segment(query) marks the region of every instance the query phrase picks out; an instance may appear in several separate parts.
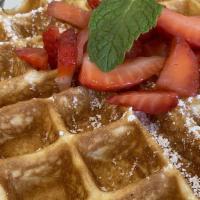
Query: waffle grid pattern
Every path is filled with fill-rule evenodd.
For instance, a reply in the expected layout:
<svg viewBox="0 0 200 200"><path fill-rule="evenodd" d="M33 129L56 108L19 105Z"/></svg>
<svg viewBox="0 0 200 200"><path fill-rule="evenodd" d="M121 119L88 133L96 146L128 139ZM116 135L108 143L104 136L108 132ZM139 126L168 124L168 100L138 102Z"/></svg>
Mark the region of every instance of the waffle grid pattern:
<svg viewBox="0 0 200 200"><path fill-rule="evenodd" d="M79 86L60 93L55 81L57 70L44 72L34 70L28 65L16 57L13 50L17 47L38 47L42 46L41 34L49 24L55 24L62 30L70 26L48 17L45 12L47 1L29 1L17 10L12 10L7 14L1 10L0 15L0 142L0 200L41 200L45 199L54 200L76 200L117 200L148 199L152 200L163 199L182 199L187 200L196 198L180 172L176 170L164 154L162 150L142 124L138 120L131 110L106 104L104 100L106 94L94 92ZM68 2L76 4L86 10L85 0L68 0ZM153 119L160 123L163 118ZM197 173L195 167L193 173ZM178 137L173 140L178 141Z"/></svg>
<svg viewBox="0 0 200 200"><path fill-rule="evenodd" d="M48 99L34 99L26 102L22 102L2 108L0 112L1 120L0 129L1 135L0 144L1 153L0 168L0 181L2 185L2 198L6 193L8 199L121 199L145 199L150 196L153 199L172 199L175 197L178 199L195 199L190 189L181 176L163 156L160 148L144 130L130 110L125 111L116 107L104 105L101 99L98 100L102 106L101 109L95 108L92 103L94 95L98 96L91 91L81 88L76 88L56 95ZM101 122L104 122L101 128L94 128L88 118L92 116L92 112L102 117ZM78 134L71 134L71 120L65 116L74 116L75 121L84 131ZM84 116L85 120L79 119L79 115L84 112L88 114ZM74 97L77 101L74 105ZM102 110L105 111L103 116Z"/></svg>

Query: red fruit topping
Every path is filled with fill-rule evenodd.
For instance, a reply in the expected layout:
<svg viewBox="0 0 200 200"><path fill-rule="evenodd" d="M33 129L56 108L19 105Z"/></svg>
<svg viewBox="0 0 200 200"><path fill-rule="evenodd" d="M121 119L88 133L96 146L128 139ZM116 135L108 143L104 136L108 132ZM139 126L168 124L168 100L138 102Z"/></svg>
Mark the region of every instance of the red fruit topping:
<svg viewBox="0 0 200 200"><path fill-rule="evenodd" d="M100 0L87 0L88 3L91 8L94 9L98 7L100 3Z"/></svg>
<svg viewBox="0 0 200 200"><path fill-rule="evenodd" d="M65 77L65 81L66 79L70 87L71 84L71 81L75 71L75 69L77 62L77 36L73 28L70 29L62 33L59 40L58 53L58 73L60 77Z"/></svg>
<svg viewBox="0 0 200 200"><path fill-rule="evenodd" d="M39 69L43 70L48 69L48 56L46 52L43 48L19 48L15 50L17 51L16 52L17 56L32 66L37 69Z"/></svg>
<svg viewBox="0 0 200 200"><path fill-rule="evenodd" d="M171 34L175 36L179 36L183 38L188 41L188 42L197 46L200 46L200 19L199 17L189 16L185 16L179 13L177 13L168 9L163 9L161 15L158 20L158 27L159 27L166 31L166 32Z"/></svg>
<svg viewBox="0 0 200 200"><path fill-rule="evenodd" d="M78 53L77 64L80 65L82 64L84 52L85 46L88 40L88 36L89 32L88 34L88 29L85 29L81 30L78 34L77 39Z"/></svg>
<svg viewBox="0 0 200 200"><path fill-rule="evenodd" d="M164 58L158 57L139 57L135 59L135 60L118 66L118 67L111 71L106 73L101 71L94 63L90 62L89 57L86 55L83 60L83 63L79 78L79 81L84 85L90 88L103 91L110 91L117 90L130 87L138 84L154 75L159 73L163 66L164 60Z"/></svg>
<svg viewBox="0 0 200 200"><path fill-rule="evenodd" d="M128 59L132 59L139 56L166 56L166 55L168 52L168 40L163 37L163 36L159 34L157 27L156 29L152 29L148 32L141 35L134 43L132 47L126 54L126 58Z"/></svg>
<svg viewBox="0 0 200 200"><path fill-rule="evenodd" d="M197 58L199 64L200 66L200 51L196 51L195 54Z"/></svg>
<svg viewBox="0 0 200 200"><path fill-rule="evenodd" d="M172 45L170 54L167 60L166 61L165 66L157 82L157 87L161 88L174 91L180 96L187 97L196 95L199 87L199 72L197 59L190 47L184 39L178 38L174 38Z"/></svg>
<svg viewBox="0 0 200 200"><path fill-rule="evenodd" d="M146 56L161 56L165 57L167 56L169 51L169 47L167 43L163 40L160 38L157 38L153 39L147 42L143 45L143 54Z"/></svg>
<svg viewBox="0 0 200 200"><path fill-rule="evenodd" d="M126 93L119 95L114 96L108 99L108 102L111 104L126 106L132 106L134 110L141 111L145 112L149 114L155 115L167 112L173 108L177 106L178 100L176 93L172 92L151 91L150 91L140 91L136 92L132 92Z"/></svg>
<svg viewBox="0 0 200 200"><path fill-rule="evenodd" d="M89 11L85 11L79 8L64 2L62 2L54 1L48 5L48 7L47 11L48 15L64 21L80 28L84 28L87 27L91 13Z"/></svg>
<svg viewBox="0 0 200 200"><path fill-rule="evenodd" d="M57 61L58 41L60 34L59 35L59 30L58 28L54 26L50 26L44 33L43 31L43 37L44 47L47 52L48 56L48 61L52 69L55 69L57 66Z"/></svg>
<svg viewBox="0 0 200 200"><path fill-rule="evenodd" d="M141 39L140 41L139 39L135 41L132 47L126 54L126 58L128 59L132 59L136 57L141 56L142 52L142 44Z"/></svg>

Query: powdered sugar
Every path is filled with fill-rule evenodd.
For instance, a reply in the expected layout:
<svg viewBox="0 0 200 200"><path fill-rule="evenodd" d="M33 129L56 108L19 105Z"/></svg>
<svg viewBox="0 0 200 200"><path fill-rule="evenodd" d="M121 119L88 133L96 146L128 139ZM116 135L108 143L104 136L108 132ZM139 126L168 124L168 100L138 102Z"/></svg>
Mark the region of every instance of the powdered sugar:
<svg viewBox="0 0 200 200"><path fill-rule="evenodd" d="M97 97L93 97L90 103L91 107L92 110L99 109L101 109L103 105L101 101L100 103L100 101Z"/></svg>
<svg viewBox="0 0 200 200"><path fill-rule="evenodd" d="M141 122L144 126L155 139L158 144L160 145L163 150L164 154L176 168L180 170L181 174L187 179L192 188L194 192L197 197L200 197L200 177L196 176L198 175L193 176L189 173L187 171L184 167L182 161L182 157L171 147L170 142L169 140L162 135L158 133L158 128L157 124L151 122L145 113L139 112L135 112L136 116L140 119ZM179 101L179 107L181 104L182 108L186 106L184 102L182 100L180 103Z"/></svg>
<svg viewBox="0 0 200 200"><path fill-rule="evenodd" d="M78 100L76 96L74 96L72 100L72 104L74 108L77 108L78 106Z"/></svg>
<svg viewBox="0 0 200 200"><path fill-rule="evenodd" d="M0 22L2 25L6 34L9 39L9 40L14 41L15 41L20 38L19 37L13 25L15 21L22 21L20 20L24 21L25 18L29 18L32 17L32 18L36 15L43 12L45 8L41 7L38 8L33 10L27 13L17 14L11 16L7 15L3 16L5 15L0 15Z"/></svg>
<svg viewBox="0 0 200 200"><path fill-rule="evenodd" d="M31 71L27 73L24 77L24 80L28 82L29 84L33 86L40 82L41 82L44 77L44 75L40 72L35 71L37 70L31 70Z"/></svg>
<svg viewBox="0 0 200 200"><path fill-rule="evenodd" d="M99 128L102 126L101 119L101 115L97 115L99 114L96 115L92 117L89 117L89 121L91 125L94 129Z"/></svg>
<svg viewBox="0 0 200 200"><path fill-rule="evenodd" d="M58 133L60 137L61 137L65 136L65 132L63 131L59 131Z"/></svg>
<svg viewBox="0 0 200 200"><path fill-rule="evenodd" d="M44 11L45 8L41 7L39 7L39 8L31 10L30 12L21 14L21 12L19 15L19 13L15 15L15 19L24 17L28 17L33 16ZM9 17L10 18L12 19L13 18Z"/></svg>
<svg viewBox="0 0 200 200"><path fill-rule="evenodd" d="M7 34L7 36L13 40L19 39L18 38L14 31L13 30L12 25L12 21L7 18L2 18L1 21L3 25L4 29L4 30Z"/></svg>
<svg viewBox="0 0 200 200"><path fill-rule="evenodd" d="M196 121L194 119L194 115L198 117L199 115L199 109L198 104L196 105L192 103L195 99L199 99L200 97L198 96L196 97L191 97L186 100L187 101L179 100L178 107L179 105L179 111L183 117L185 122L185 127L187 128L188 132L188 133L192 134L195 138L196 139L200 139L200 128ZM186 104L190 103L189 104L189 105Z"/></svg>
<svg viewBox="0 0 200 200"><path fill-rule="evenodd" d="M128 117L128 121L131 122L135 120L136 120L136 116L134 115L129 115Z"/></svg>
<svg viewBox="0 0 200 200"><path fill-rule="evenodd" d="M200 190L199 192L200 184L200 178L197 176L192 176L194 177L190 177L188 178L192 188L197 195L200 196Z"/></svg>

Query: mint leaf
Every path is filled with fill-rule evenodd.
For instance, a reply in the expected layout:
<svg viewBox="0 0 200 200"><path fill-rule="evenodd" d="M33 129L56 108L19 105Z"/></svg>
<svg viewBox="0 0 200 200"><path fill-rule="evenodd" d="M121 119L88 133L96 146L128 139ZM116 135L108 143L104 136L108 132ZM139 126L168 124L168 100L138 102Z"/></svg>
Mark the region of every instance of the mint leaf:
<svg viewBox="0 0 200 200"><path fill-rule="evenodd" d="M141 34L147 32L156 25L157 19L161 12L162 6L158 4L155 0L103 0L99 7L94 11L91 17L89 25L89 39L88 48L89 56L92 62L96 63L101 70L106 72L111 70L124 61L125 53L132 47L133 41L137 39Z"/></svg>

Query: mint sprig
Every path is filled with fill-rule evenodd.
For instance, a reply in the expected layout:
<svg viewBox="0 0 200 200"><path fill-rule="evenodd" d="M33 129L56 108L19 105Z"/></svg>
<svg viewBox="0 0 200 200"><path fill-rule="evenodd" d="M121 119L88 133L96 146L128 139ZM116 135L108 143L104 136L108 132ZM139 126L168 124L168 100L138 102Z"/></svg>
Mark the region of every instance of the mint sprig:
<svg viewBox="0 0 200 200"><path fill-rule="evenodd" d="M162 6L158 4L155 0L103 0L99 7L94 11L91 17L89 25L89 39L88 48L89 56L92 62L96 63L101 70L106 72L111 70L115 68L119 64L123 63L125 57L125 53L132 47L133 41L137 39L141 34L147 32L156 25L157 19L161 12Z"/></svg>

